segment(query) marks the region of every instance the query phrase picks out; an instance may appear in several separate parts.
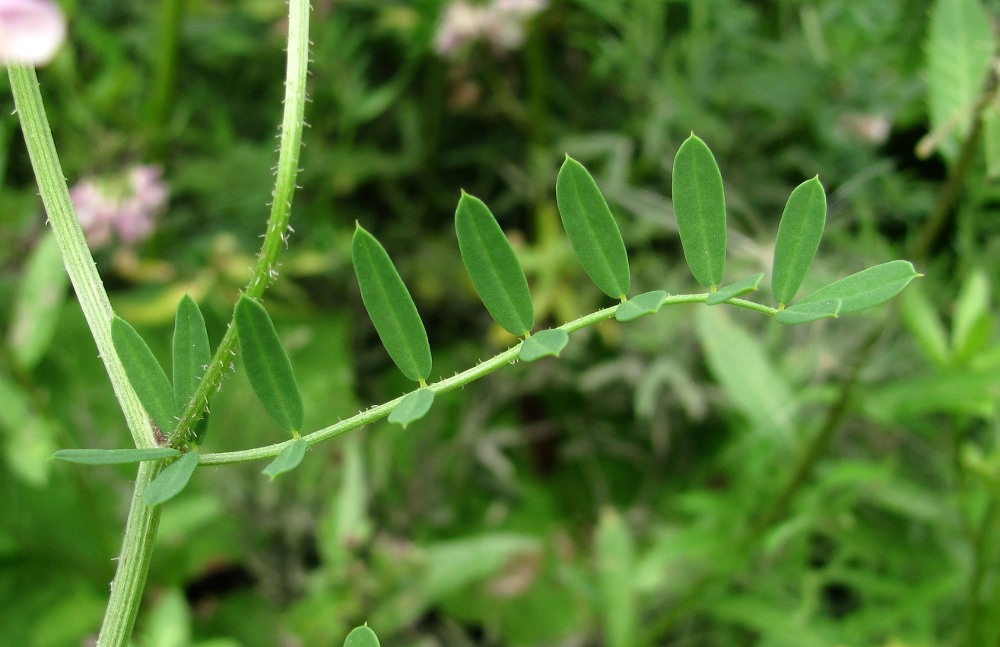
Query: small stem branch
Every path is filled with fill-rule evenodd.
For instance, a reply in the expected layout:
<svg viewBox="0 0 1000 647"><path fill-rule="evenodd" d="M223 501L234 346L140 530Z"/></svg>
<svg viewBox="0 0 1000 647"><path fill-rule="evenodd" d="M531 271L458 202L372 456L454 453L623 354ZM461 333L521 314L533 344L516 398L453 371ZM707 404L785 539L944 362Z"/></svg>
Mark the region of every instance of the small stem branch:
<svg viewBox="0 0 1000 647"><path fill-rule="evenodd" d="M459 388L518 360L521 344L519 343L494 357L453 376L426 386L437 395ZM309 442L310 446L372 423L389 415L404 395L394 400L372 407L345 420L303 436ZM228 452L201 454L199 463L203 465L216 465L248 462L275 457L296 438L277 443L251 449ZM615 305L578 318L559 327L569 333L614 317L619 305ZM733 306L774 316L776 309L742 299L732 299L726 303ZM706 302L708 294L669 296L663 306Z"/></svg>

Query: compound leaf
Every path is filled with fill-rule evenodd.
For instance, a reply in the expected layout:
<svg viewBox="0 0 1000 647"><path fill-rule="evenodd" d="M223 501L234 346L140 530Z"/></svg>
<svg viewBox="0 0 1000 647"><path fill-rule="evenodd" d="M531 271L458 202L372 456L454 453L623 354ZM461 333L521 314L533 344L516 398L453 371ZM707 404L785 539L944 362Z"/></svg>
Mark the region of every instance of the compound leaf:
<svg viewBox="0 0 1000 647"><path fill-rule="evenodd" d="M344 647L381 647L375 632L366 625L354 628L348 635L344 643Z"/></svg>
<svg viewBox="0 0 1000 647"><path fill-rule="evenodd" d="M199 456L195 450L185 454L169 465L148 485L143 494L143 501L150 506L155 506L163 503L174 497L181 492L190 480L199 463Z"/></svg>
<svg viewBox="0 0 1000 647"><path fill-rule="evenodd" d="M387 352L405 376L412 380L421 382L429 376L433 364L427 334L411 296L384 248L371 234L358 225L353 236L352 247L352 258L365 307Z"/></svg>
<svg viewBox="0 0 1000 647"><path fill-rule="evenodd" d="M657 290L638 295L629 299L618 306L616 310L615 317L619 322L628 322L643 316L656 313L662 306L668 296L666 292L661 290Z"/></svg>
<svg viewBox="0 0 1000 647"><path fill-rule="evenodd" d="M795 188L790 195L783 212L776 239L772 270L772 294L780 307L790 303L801 284L816 253L825 227L827 203L824 189L818 178L814 177Z"/></svg>
<svg viewBox="0 0 1000 647"><path fill-rule="evenodd" d="M624 244L619 229L602 193L589 173L579 162L567 156L558 174L556 186L557 205L567 236L584 269L598 287L609 296L616 298L624 298L630 286L629 264Z"/></svg>
<svg viewBox="0 0 1000 647"><path fill-rule="evenodd" d="M864 310L883 303L898 294L915 278L920 276L909 261L896 260L866 269L846 277L819 289L802 299L793 306L802 309L805 305L838 299L842 302L839 313L844 314Z"/></svg>
<svg viewBox="0 0 1000 647"><path fill-rule="evenodd" d="M455 215L456 232L463 261L475 288L487 309L500 326L516 336L523 336L530 331L534 323L534 312L528 285L523 271L507 238L487 206L479 199L463 191Z"/></svg>
<svg viewBox="0 0 1000 647"><path fill-rule="evenodd" d="M278 336L272 321L264 307L257 300L242 294L236 305L234 318L246 374L256 395L269 415L286 431L296 431L302 428L304 417L303 401L290 362Z"/></svg>
<svg viewBox="0 0 1000 647"><path fill-rule="evenodd" d="M134 463L143 461L164 459L180 455L180 450L163 447L161 448L148 448L142 449L138 448L116 449L68 449L56 451L53 455L53 459L82 464L104 465Z"/></svg>
<svg viewBox="0 0 1000 647"><path fill-rule="evenodd" d="M262 472L272 480L280 475L293 470L301 463L309 446L308 440L300 437L294 440L281 451L278 455Z"/></svg>
<svg viewBox="0 0 1000 647"><path fill-rule="evenodd" d="M403 397L393 410L388 419L390 423L400 424L404 429L411 423L423 417L429 410L433 403L435 395L434 392L427 388L421 388L410 393Z"/></svg>
<svg viewBox="0 0 1000 647"><path fill-rule="evenodd" d="M163 434L167 435L174 429L176 411L172 387L165 373L148 346L136 330L124 320L116 316L113 320L111 328L112 341L129 381L150 418Z"/></svg>
<svg viewBox="0 0 1000 647"><path fill-rule="evenodd" d="M548 356L558 356L568 343L568 335L563 329L547 329L536 333L522 342L518 357L523 361L530 362Z"/></svg>
<svg viewBox="0 0 1000 647"><path fill-rule="evenodd" d="M685 258L696 280L705 287L715 289L721 282L724 270L726 250L726 220L724 190L720 171L712 152L701 139L692 134L680 147L675 157L672 184L672 195L675 213Z"/></svg>
<svg viewBox="0 0 1000 647"><path fill-rule="evenodd" d="M757 273L741 280L723 287L710 294L706 300L706 305L715 305L723 303L731 299L757 290L760 283L764 277L764 273Z"/></svg>

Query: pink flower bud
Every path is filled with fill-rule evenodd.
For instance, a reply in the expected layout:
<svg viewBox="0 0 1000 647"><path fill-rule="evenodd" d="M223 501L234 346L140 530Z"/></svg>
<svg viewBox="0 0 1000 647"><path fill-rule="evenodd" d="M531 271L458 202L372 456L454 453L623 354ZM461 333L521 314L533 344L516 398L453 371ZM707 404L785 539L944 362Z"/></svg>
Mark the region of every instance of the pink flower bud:
<svg viewBox="0 0 1000 647"><path fill-rule="evenodd" d="M52 59L65 38L66 32L65 19L59 7L50 0L0 0L0 63L7 64L14 63L32 65L44 65Z"/></svg>

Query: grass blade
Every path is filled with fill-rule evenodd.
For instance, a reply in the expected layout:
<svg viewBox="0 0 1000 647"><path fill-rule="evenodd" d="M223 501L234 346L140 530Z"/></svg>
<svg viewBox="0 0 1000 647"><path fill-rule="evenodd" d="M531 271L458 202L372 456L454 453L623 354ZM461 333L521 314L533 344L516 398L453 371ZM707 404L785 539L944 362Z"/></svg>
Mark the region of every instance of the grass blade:
<svg viewBox="0 0 1000 647"><path fill-rule="evenodd" d="M626 251L619 229L603 196L589 172L578 162L567 156L558 174L556 187L557 205L567 235L584 269L598 287L610 297L624 299L630 285L629 265Z"/></svg>
<svg viewBox="0 0 1000 647"><path fill-rule="evenodd" d="M429 375L433 364L426 331L410 294L384 248L371 234L358 225L353 236L352 247L352 258L365 307L387 352L406 377L422 383Z"/></svg>
<svg viewBox="0 0 1000 647"><path fill-rule="evenodd" d="M163 435L168 435L174 429L176 411L172 387L165 373L146 343L135 329L123 319L116 317L112 321L111 332L113 345L122 363L129 381L150 418Z"/></svg>
<svg viewBox="0 0 1000 647"><path fill-rule="evenodd" d="M692 134L680 147L675 157L672 184L672 198L685 258L695 278L702 285L713 290L721 283L725 265L726 247L726 217L724 192L721 174L711 151L701 139Z"/></svg>
<svg viewBox="0 0 1000 647"><path fill-rule="evenodd" d="M199 457L197 452L193 451L183 455L164 469L147 487L143 493L143 501L150 506L157 506L174 497L182 491L190 480L199 463Z"/></svg>
<svg viewBox="0 0 1000 647"><path fill-rule="evenodd" d="M500 326L516 336L526 336L534 325L534 312L528 285L523 271L506 236L485 203L463 191L455 215L456 232L463 261L475 288L487 309Z"/></svg>
<svg viewBox="0 0 1000 647"><path fill-rule="evenodd" d="M302 428L304 412L301 396L291 365L267 311L258 301L243 294L237 303L234 319L246 373L255 393L269 415L286 431L296 431Z"/></svg>
<svg viewBox="0 0 1000 647"><path fill-rule="evenodd" d="M825 227L827 206L825 191L817 176L801 184L792 191L784 209L777 234L772 269L772 295L781 308L790 303L799 288L818 249Z"/></svg>

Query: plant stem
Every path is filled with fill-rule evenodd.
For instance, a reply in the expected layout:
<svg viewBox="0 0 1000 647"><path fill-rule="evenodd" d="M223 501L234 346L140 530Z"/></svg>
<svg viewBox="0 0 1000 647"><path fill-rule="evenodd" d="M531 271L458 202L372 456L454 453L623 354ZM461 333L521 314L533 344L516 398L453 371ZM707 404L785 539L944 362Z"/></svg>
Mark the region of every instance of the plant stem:
<svg viewBox="0 0 1000 647"><path fill-rule="evenodd" d="M425 386L436 394L444 393L461 387L518 360L521 343L475 366L453 376ZM389 415L404 395L394 400L372 407L345 420L303 436L311 446L344 433L367 425ZM227 452L202 454L198 463L204 465L216 465L248 462L275 457L296 438L273 444L250 449ZM559 327L569 333L611 318L616 314L618 304L578 318ZM705 302L709 293L668 296L663 306ZM777 311L773 308L742 299L731 299L727 304L773 316Z"/></svg>
<svg viewBox="0 0 1000 647"><path fill-rule="evenodd" d="M291 231L288 225L298 170L304 120L308 64L309 0L290 0L286 73L284 105L275 188L272 194L271 210L263 243L245 293L253 298L260 298L269 284L277 277L276 257ZM170 437L171 445L177 447L190 441L193 427L207 408L209 398L219 387L237 347L236 329L231 322L195 392L186 407Z"/></svg>

